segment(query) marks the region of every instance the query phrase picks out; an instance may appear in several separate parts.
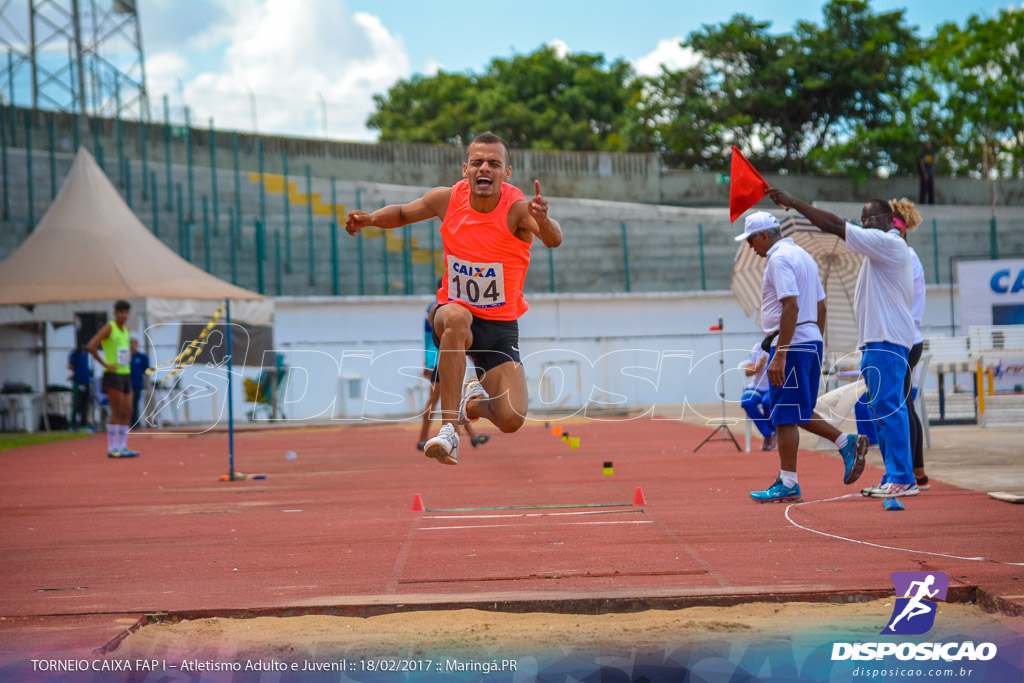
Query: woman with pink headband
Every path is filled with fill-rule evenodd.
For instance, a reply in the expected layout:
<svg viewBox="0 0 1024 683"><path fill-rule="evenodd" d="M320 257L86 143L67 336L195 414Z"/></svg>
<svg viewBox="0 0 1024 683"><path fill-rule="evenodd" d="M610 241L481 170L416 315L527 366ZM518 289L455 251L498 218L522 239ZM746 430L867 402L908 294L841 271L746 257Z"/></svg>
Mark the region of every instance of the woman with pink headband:
<svg viewBox="0 0 1024 683"><path fill-rule="evenodd" d="M913 247L908 245L913 267L913 301L911 311L915 326L914 342L909 354L907 375L903 384L907 402L909 422L911 451L913 460L913 470L919 490L924 490L930 488L928 477L925 472L923 460L923 428L911 398L914 369L922 355L923 341L920 329L923 319L926 291L924 270L920 259ZM900 235L906 240L907 234L922 222L922 218L913 202L906 198L889 200L889 205L894 214L893 225L900 231Z"/></svg>

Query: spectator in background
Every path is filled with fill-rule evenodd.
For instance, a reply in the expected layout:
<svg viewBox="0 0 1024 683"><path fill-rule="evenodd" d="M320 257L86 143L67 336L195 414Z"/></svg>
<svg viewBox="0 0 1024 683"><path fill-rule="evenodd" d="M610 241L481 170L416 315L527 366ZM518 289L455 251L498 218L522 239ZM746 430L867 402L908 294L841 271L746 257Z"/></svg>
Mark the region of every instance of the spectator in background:
<svg viewBox="0 0 1024 683"><path fill-rule="evenodd" d="M926 204L934 204L934 168L935 156L930 141L925 141L923 150L919 156L917 164L920 181L919 199L919 203Z"/></svg>
<svg viewBox="0 0 1024 683"><path fill-rule="evenodd" d="M761 348L761 342L757 342L752 348L749 360L742 365L742 369L749 380L741 400L741 405L764 438L761 447L761 451L770 451L776 448L776 432L770 418L770 403L769 382L767 374L767 366L770 355Z"/></svg>
<svg viewBox="0 0 1024 683"><path fill-rule="evenodd" d="M89 411L91 403L93 372L90 356L83 346L80 345L70 353L68 359L68 369L72 371L71 379L73 393L72 397L73 403L72 415L70 427L72 431L79 430L91 432L92 428L89 424Z"/></svg>
<svg viewBox="0 0 1024 683"><path fill-rule="evenodd" d="M108 397L111 413L107 425L109 458L129 458L138 456L139 452L127 448L127 438L130 427L132 390L130 378L131 366L130 333L127 326L131 306L127 300L119 300L114 303L114 319L105 324L87 344L86 349L105 368L100 387Z"/></svg>
<svg viewBox="0 0 1024 683"><path fill-rule="evenodd" d="M138 350L138 340L133 337L130 342L131 356L131 360L130 364L131 368L130 373L132 389L132 413L131 424L133 428L139 423L139 402L144 386L145 372L150 366L148 355Z"/></svg>
<svg viewBox="0 0 1024 683"><path fill-rule="evenodd" d="M915 367L920 360L923 349L923 339L920 329L923 319L926 295L926 284L923 266L918 255L912 246L908 248L913 266L913 299L911 310L914 323L914 332L913 345L910 349L908 360L909 365L904 382L904 390L908 410L910 443L914 474L919 490L926 490L930 487L929 480L924 468L923 457L923 427L912 399L913 378ZM922 217L911 200L904 198L897 200L890 200L889 204L894 214L894 224L906 242L909 232L922 222Z"/></svg>

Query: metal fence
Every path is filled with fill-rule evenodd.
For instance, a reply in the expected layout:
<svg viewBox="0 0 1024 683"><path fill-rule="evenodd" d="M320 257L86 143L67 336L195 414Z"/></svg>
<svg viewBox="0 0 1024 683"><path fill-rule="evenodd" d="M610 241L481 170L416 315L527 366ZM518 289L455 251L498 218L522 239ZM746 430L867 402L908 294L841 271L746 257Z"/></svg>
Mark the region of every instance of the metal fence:
<svg viewBox="0 0 1024 683"><path fill-rule="evenodd" d="M166 244L194 264L226 280L270 295L403 295L432 293L442 262L438 220L427 221L391 231L369 229L353 238L343 229L344 212L353 208L372 210L385 204L406 202L414 196L396 191L393 198L327 177L313 177L309 164L296 168L285 150L267 154L262 139L206 130L193 141L193 127L151 126L132 121L131 144L125 144L122 122L115 120L117 146L113 155L103 148L96 126L81 136L77 122L57 134L53 116L38 118L30 111L0 107L0 160L2 176L2 227L0 255L9 254L34 226L56 194L78 144L91 146L95 157L141 220ZM536 243L525 288L531 292L630 292L716 290L728 287L737 246L731 237L739 230L724 218L705 221L595 219L592 212L558 216L566 232L562 247L551 251ZM929 207L921 207L925 222L911 236L910 243L917 249L930 284L950 283L952 258L986 253L991 257L1024 251L1024 218L996 220L979 207L977 217L952 219L928 215ZM146 155L148 135L163 136L165 156L158 163ZM172 164L171 136L185 136L185 163Z"/></svg>

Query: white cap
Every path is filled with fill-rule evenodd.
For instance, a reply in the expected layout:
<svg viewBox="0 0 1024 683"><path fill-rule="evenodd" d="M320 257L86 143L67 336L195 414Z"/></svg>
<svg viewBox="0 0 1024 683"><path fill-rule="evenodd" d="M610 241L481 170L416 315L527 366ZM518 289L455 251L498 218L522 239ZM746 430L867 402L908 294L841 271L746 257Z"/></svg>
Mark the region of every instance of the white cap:
<svg viewBox="0 0 1024 683"><path fill-rule="evenodd" d="M780 224L776 217L770 213L765 211L758 211L748 215L745 219L745 228L744 233L736 236L735 241L740 242L745 240L755 233L774 228L780 227Z"/></svg>

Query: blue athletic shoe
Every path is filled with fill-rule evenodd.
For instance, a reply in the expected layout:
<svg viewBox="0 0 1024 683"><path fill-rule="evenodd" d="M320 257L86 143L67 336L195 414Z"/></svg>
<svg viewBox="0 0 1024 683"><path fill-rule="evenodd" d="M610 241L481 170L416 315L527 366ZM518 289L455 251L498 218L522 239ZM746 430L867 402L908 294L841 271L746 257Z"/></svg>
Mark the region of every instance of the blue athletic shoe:
<svg viewBox="0 0 1024 683"><path fill-rule="evenodd" d="M870 445L869 440L866 436L862 435L847 434L847 444L840 451L845 465L844 480L844 484L852 484L858 479L864 469L865 457Z"/></svg>
<svg viewBox="0 0 1024 683"><path fill-rule="evenodd" d="M750 493L750 497L756 502L761 503L798 502L802 500L799 483L790 488L783 485L781 478L777 478L773 485L763 491L755 491Z"/></svg>

